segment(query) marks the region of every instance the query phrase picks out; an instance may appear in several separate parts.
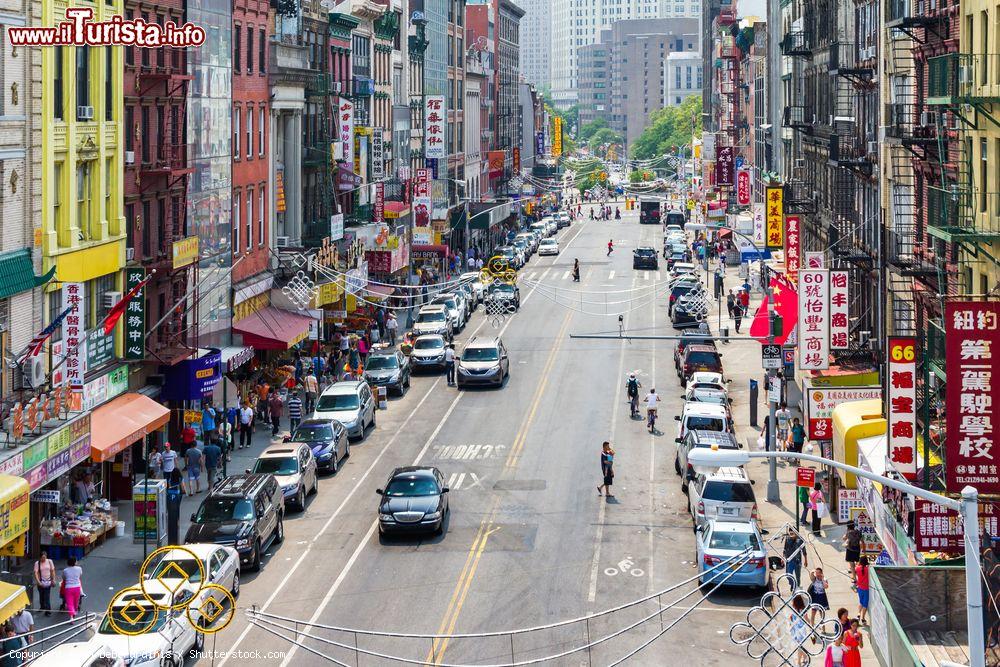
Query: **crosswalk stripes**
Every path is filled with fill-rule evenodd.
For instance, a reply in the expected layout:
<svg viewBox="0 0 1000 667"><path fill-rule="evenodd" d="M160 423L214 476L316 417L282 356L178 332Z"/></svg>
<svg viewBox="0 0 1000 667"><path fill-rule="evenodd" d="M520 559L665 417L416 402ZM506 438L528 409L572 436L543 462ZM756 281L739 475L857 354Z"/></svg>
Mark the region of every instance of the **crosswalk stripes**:
<svg viewBox="0 0 1000 667"><path fill-rule="evenodd" d="M568 271L565 271L562 277L563 280L565 280L569 278L571 274L571 271L567 270Z"/></svg>
<svg viewBox="0 0 1000 667"><path fill-rule="evenodd" d="M634 275L635 282L652 281L658 283L661 281L661 272L643 271ZM520 279L531 281L541 281L549 271L544 271L540 273L533 271L524 271L519 273ZM549 279L566 280L570 280L572 276L572 270L565 270L560 277L554 274ZM616 270L609 270L606 281L613 281L616 275Z"/></svg>

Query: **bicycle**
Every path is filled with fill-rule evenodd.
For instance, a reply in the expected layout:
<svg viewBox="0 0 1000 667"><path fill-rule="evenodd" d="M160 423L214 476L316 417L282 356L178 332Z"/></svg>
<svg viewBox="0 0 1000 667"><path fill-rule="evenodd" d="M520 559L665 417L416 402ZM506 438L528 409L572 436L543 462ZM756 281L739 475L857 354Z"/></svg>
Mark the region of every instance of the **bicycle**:
<svg viewBox="0 0 1000 667"><path fill-rule="evenodd" d="M652 433L655 429L655 424L657 416L657 409L651 408L647 410L647 427Z"/></svg>
<svg viewBox="0 0 1000 667"><path fill-rule="evenodd" d="M639 414L638 407L639 398L637 393L630 397L630 404L631 416L634 420Z"/></svg>

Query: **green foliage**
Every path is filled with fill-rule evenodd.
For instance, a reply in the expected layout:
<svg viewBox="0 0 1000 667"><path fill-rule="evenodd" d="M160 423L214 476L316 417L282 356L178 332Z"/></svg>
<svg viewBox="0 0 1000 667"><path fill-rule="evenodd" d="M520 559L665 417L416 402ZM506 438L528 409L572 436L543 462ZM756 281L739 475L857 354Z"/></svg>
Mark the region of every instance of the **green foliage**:
<svg viewBox="0 0 1000 667"><path fill-rule="evenodd" d="M609 127L607 121L603 118L599 118L583 126L579 131L577 135L578 140L585 143L589 141L590 138L600 130Z"/></svg>
<svg viewBox="0 0 1000 667"><path fill-rule="evenodd" d="M651 181L655 179L655 173L650 170L633 170L629 175L629 183L635 184L647 181Z"/></svg>
<svg viewBox="0 0 1000 667"><path fill-rule="evenodd" d="M686 98L678 107L667 107L650 113L650 124L632 145L630 156L636 159L649 159L676 151L678 146L690 145L693 135L700 135L702 128L702 102L700 94Z"/></svg>
<svg viewBox="0 0 1000 667"><path fill-rule="evenodd" d="M623 142L623 136L607 127L599 129L591 135L587 144L593 151L602 146L610 144L619 144Z"/></svg>

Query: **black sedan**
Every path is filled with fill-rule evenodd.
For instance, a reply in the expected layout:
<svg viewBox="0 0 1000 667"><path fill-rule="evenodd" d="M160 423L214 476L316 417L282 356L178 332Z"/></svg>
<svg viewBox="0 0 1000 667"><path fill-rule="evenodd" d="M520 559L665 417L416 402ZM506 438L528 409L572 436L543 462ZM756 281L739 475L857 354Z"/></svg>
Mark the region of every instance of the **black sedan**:
<svg viewBox="0 0 1000 667"><path fill-rule="evenodd" d="M346 428L339 421L331 419L307 419L302 422L291 435L285 437L285 442L299 442L307 444L312 451L317 463L317 471L322 472L337 473L342 460L350 455L350 444Z"/></svg>
<svg viewBox="0 0 1000 667"><path fill-rule="evenodd" d="M638 247L633 252L633 269L652 269L654 270L658 268L658 260L656 252L652 247Z"/></svg>
<svg viewBox="0 0 1000 667"><path fill-rule="evenodd" d="M424 532L436 534L441 533L449 513L448 488L440 470L434 467L410 466L395 469L390 476L384 489L378 489L377 493L381 498L378 512L380 534L397 533L413 533Z"/></svg>
<svg viewBox="0 0 1000 667"><path fill-rule="evenodd" d="M699 327L706 319L708 315L708 308L704 298L696 294L692 294L683 297L677 302L672 311L671 316L671 322L675 328Z"/></svg>

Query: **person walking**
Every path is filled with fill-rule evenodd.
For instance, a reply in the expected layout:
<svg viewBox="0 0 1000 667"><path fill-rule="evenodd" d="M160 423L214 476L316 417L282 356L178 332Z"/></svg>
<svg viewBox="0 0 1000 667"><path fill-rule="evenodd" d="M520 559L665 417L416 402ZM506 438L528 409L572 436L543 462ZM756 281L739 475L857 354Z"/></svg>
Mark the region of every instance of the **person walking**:
<svg viewBox="0 0 1000 667"><path fill-rule="evenodd" d="M62 573L61 589L63 593L70 621L76 618L79 612L80 601L83 594L82 587L82 580L83 570L77 563L76 558L72 557L67 559L67 566Z"/></svg>
<svg viewBox="0 0 1000 667"><path fill-rule="evenodd" d="M597 487L599 495L614 499L614 495L611 492L611 487L613 483L614 473L614 459L615 451L612 447L609 441L604 441L602 445L601 459L602 481L603 483Z"/></svg>
<svg viewBox="0 0 1000 667"><path fill-rule="evenodd" d="M388 339L391 345L395 346L398 327L398 323L394 314L390 313L386 321L386 330Z"/></svg>
<svg viewBox="0 0 1000 667"><path fill-rule="evenodd" d="M315 372L311 370L307 374L303 381L303 386L305 394L304 408L306 413L310 413L314 410L319 391L319 381Z"/></svg>
<svg viewBox="0 0 1000 667"><path fill-rule="evenodd" d="M154 445L153 449L149 454L147 465L147 472L150 479L159 479L162 475L162 455L160 451L159 445Z"/></svg>
<svg viewBox="0 0 1000 667"><path fill-rule="evenodd" d="M217 413L210 401L205 401L202 412L202 428L203 444L207 444L218 437L217 424Z"/></svg>
<svg viewBox="0 0 1000 667"><path fill-rule="evenodd" d="M10 624L3 624L0 628L0 667L18 667L23 664L23 656L19 655L23 647L20 639L16 637L16 632Z"/></svg>
<svg viewBox="0 0 1000 667"><path fill-rule="evenodd" d="M731 288L726 298L727 309L730 319L734 319L734 310L737 304L736 297L734 292Z"/></svg>
<svg viewBox="0 0 1000 667"><path fill-rule="evenodd" d="M809 613L809 621L810 625L814 625L815 617L818 611L816 604L824 610L830 609L827 593L829 586L829 580L825 578L821 567L817 567L809 573L810 577L810 583L808 589L809 594L813 604L810 608Z"/></svg>
<svg viewBox="0 0 1000 667"><path fill-rule="evenodd" d="M176 469L178 458L177 452L172 449L170 443L166 442L164 446L164 450L161 455L162 465L162 469L165 479L168 479L171 473Z"/></svg>
<svg viewBox="0 0 1000 667"><path fill-rule="evenodd" d="M847 529L843 538L843 545L845 548L845 560L848 566L851 578L852 588L856 590L856 568L860 558L860 553L862 536L854 521L847 522Z"/></svg>
<svg viewBox="0 0 1000 667"><path fill-rule="evenodd" d="M272 437L276 437L278 433L283 409L283 403L277 392L272 389L268 402L268 407L270 419L272 426Z"/></svg>
<svg viewBox="0 0 1000 667"><path fill-rule="evenodd" d="M862 624L866 623L866 618L869 602L869 562L867 556L861 555L858 564L855 568L855 582L859 603L859 619Z"/></svg>
<svg viewBox="0 0 1000 667"><path fill-rule="evenodd" d="M35 629L33 617L27 608L22 608L11 617L9 622L16 635L20 635L21 648L25 648L34 641L33 633Z"/></svg>
<svg viewBox="0 0 1000 667"><path fill-rule="evenodd" d="M607 256L611 255L614 249L613 243L613 239L610 239L607 245L608 250L607 251Z"/></svg>
<svg viewBox="0 0 1000 667"><path fill-rule="evenodd" d="M810 499L809 501L810 490L808 487L802 486L797 488L798 500L801 506L801 513L799 519L799 523L803 526L807 525L810 508Z"/></svg>
<svg viewBox="0 0 1000 667"><path fill-rule="evenodd" d="M791 451L801 453L804 447L806 436L805 429L799 418L794 418L792 422L790 438L791 436Z"/></svg>
<svg viewBox="0 0 1000 667"><path fill-rule="evenodd" d="M205 446L203 454L204 461L207 477L207 489L210 491L213 487L215 482L218 469L223 456L223 450L215 443L211 443Z"/></svg>
<svg viewBox="0 0 1000 667"><path fill-rule="evenodd" d="M793 577L797 587L800 586L800 573L803 563L808 567L808 558L804 543L799 533L789 526L783 541L783 557L785 561L785 572Z"/></svg>
<svg viewBox="0 0 1000 667"><path fill-rule="evenodd" d="M744 312L742 306L738 305L733 309L733 316L735 327L736 333L740 333L740 329L743 316Z"/></svg>
<svg viewBox="0 0 1000 667"><path fill-rule="evenodd" d="M811 529L814 535L818 535L820 532L822 518L826 516L826 505L824 496L822 490L822 486L820 482L816 482L814 486L813 490L810 494L810 504L812 511L812 522Z"/></svg>
<svg viewBox="0 0 1000 667"><path fill-rule="evenodd" d="M239 449L250 448L254 426L254 412L249 403L244 401L243 406L240 410L239 415L239 426L240 438Z"/></svg>
<svg viewBox="0 0 1000 667"><path fill-rule="evenodd" d="M859 621L855 619L850 621L848 629L843 634L843 644L847 649L844 655L843 663L845 667L861 667L861 657L860 650L864 645L863 634L860 632Z"/></svg>
<svg viewBox="0 0 1000 667"><path fill-rule="evenodd" d="M739 292L738 296L738 300L742 311L742 316L746 317L749 307L750 299L749 294L749 290L744 289Z"/></svg>
<svg viewBox="0 0 1000 667"><path fill-rule="evenodd" d="M301 421L302 415L303 405L299 395L298 391L294 391L287 403L287 408L288 412L290 433L294 433Z"/></svg>
<svg viewBox="0 0 1000 667"><path fill-rule="evenodd" d="M790 422L792 417L791 412L785 403L781 403L775 414L776 420L776 437L779 443L785 443L788 439Z"/></svg>
<svg viewBox="0 0 1000 667"><path fill-rule="evenodd" d="M833 644L829 645L826 651L824 667L844 667L844 658L848 649L844 644L845 633L840 633L835 639Z"/></svg>
<svg viewBox="0 0 1000 667"><path fill-rule="evenodd" d="M55 581L56 575L54 562L48 559L46 551L42 551L33 568L33 576L35 583L35 587L38 592L39 604L39 608L44 611L45 616L51 616L51 589Z"/></svg>
<svg viewBox="0 0 1000 667"><path fill-rule="evenodd" d="M573 273L572 274L574 282L580 282L580 274L579 261L578 259L574 259Z"/></svg>
<svg viewBox="0 0 1000 667"><path fill-rule="evenodd" d="M201 487L200 480L204 459L201 449L196 446L192 446L185 452L186 472L188 487L188 495L190 496L201 492Z"/></svg>

